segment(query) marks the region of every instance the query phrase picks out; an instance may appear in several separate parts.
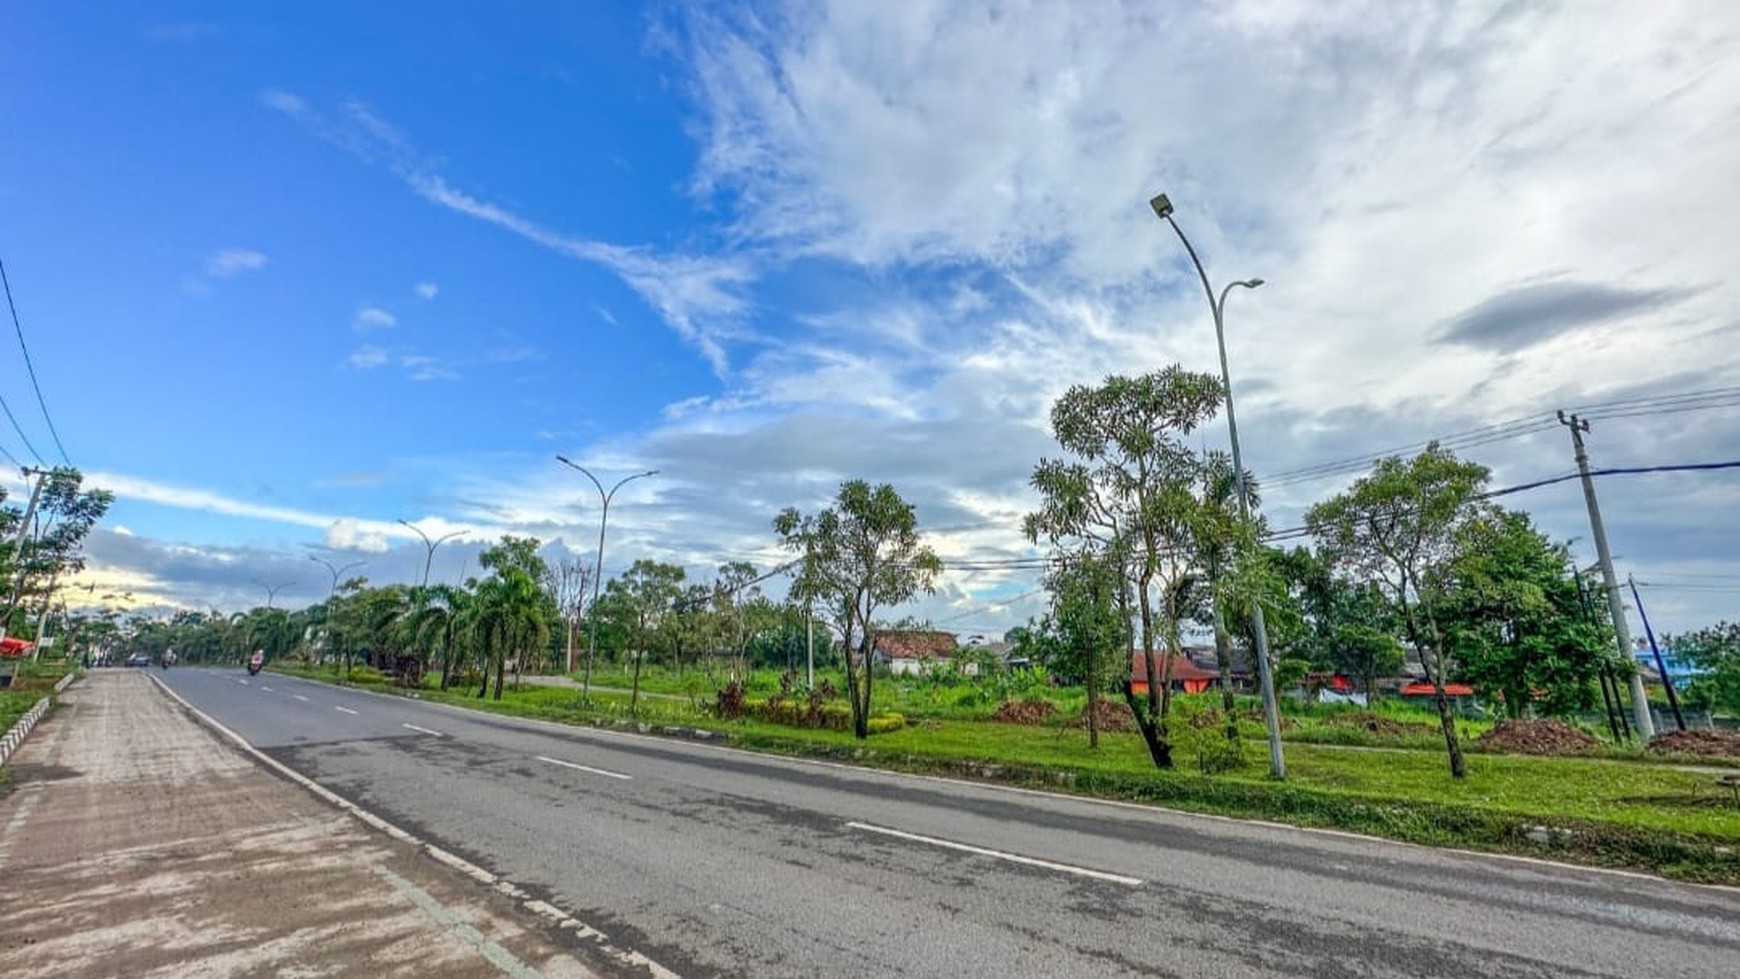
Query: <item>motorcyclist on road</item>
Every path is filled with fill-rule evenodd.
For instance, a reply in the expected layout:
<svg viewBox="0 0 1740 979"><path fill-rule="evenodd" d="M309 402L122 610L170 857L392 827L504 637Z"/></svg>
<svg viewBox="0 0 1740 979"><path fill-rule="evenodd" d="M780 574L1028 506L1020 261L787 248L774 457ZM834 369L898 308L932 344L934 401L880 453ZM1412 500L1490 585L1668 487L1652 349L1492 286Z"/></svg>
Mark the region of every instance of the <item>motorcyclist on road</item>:
<svg viewBox="0 0 1740 979"><path fill-rule="evenodd" d="M263 666L264 660L263 650L256 650L252 655L248 664L248 670L251 675L259 673Z"/></svg>

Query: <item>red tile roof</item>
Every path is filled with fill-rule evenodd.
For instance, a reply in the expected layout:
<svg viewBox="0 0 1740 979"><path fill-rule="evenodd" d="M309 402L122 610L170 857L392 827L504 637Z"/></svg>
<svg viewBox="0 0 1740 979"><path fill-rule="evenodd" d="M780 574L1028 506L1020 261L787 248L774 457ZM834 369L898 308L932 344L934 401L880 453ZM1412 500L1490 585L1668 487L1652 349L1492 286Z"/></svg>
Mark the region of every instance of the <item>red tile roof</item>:
<svg viewBox="0 0 1740 979"><path fill-rule="evenodd" d="M939 631L901 630L891 630L877 633L875 637L875 647L878 652L891 659L949 659L958 645L955 634Z"/></svg>
<svg viewBox="0 0 1740 979"><path fill-rule="evenodd" d="M1401 688L1400 695L1405 697L1414 696L1435 696L1435 688L1430 682L1412 682ZM1460 697L1473 696L1474 692L1473 688L1467 685L1452 683L1446 683L1444 687L1446 696L1453 697Z"/></svg>

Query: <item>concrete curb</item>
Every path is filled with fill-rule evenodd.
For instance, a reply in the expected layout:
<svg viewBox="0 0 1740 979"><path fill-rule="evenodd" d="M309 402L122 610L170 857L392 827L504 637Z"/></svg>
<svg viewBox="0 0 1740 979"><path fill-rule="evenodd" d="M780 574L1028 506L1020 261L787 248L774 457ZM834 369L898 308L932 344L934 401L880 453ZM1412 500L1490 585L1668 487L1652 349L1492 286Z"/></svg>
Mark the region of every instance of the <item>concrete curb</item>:
<svg viewBox="0 0 1740 979"><path fill-rule="evenodd" d="M25 740L51 704L51 697L45 696L36 701L27 713L16 722L0 741L0 765L4 765L13 753Z"/></svg>
<svg viewBox="0 0 1740 979"><path fill-rule="evenodd" d="M679 975L639 952L614 946L606 935L548 903L537 899L515 884L401 828L330 790L259 750L239 734L191 704L155 675L150 675L152 682L205 726L230 741L257 762L374 829L422 851L435 860L461 872L476 882L514 900L519 906L580 939L590 941L596 951L620 964L644 970L655 979L680 979Z"/></svg>

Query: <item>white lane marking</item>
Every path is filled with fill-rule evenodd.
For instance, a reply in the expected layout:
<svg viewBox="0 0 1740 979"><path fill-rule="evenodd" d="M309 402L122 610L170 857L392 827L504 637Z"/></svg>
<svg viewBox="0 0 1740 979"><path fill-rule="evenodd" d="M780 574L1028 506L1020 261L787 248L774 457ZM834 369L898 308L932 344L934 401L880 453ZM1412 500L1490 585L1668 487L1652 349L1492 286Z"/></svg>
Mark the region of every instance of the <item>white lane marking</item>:
<svg viewBox="0 0 1740 979"><path fill-rule="evenodd" d="M1132 886L1139 886L1144 882L1137 878L1029 857L942 839L909 833L899 830L857 822L847 822L848 827L902 839L995 858L1011 862Z"/></svg>
<svg viewBox="0 0 1740 979"><path fill-rule="evenodd" d="M250 685L250 681L240 678L236 678L234 681L242 685Z"/></svg>
<svg viewBox="0 0 1740 979"><path fill-rule="evenodd" d="M337 710L348 714L355 715L359 713L358 711L342 706L335 705L335 710Z"/></svg>
<svg viewBox="0 0 1740 979"><path fill-rule="evenodd" d="M409 729L425 734L437 737L445 736L440 732L406 722L401 725Z"/></svg>
<svg viewBox="0 0 1740 979"><path fill-rule="evenodd" d="M263 685L259 688L264 692L274 692L273 688Z"/></svg>
<svg viewBox="0 0 1740 979"><path fill-rule="evenodd" d="M591 767L544 756L536 756L538 760L548 763L593 774L624 780L631 780L632 776Z"/></svg>
<svg viewBox="0 0 1740 979"><path fill-rule="evenodd" d="M297 694L292 694L293 698L304 702L308 702L309 698L303 695Z"/></svg>

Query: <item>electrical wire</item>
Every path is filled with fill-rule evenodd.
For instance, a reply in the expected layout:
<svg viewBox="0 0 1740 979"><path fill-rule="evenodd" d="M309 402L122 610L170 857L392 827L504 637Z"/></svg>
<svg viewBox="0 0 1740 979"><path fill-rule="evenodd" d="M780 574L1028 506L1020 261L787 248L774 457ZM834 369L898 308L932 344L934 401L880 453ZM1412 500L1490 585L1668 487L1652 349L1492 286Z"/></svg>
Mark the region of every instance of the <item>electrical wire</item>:
<svg viewBox="0 0 1740 979"><path fill-rule="evenodd" d="M0 286L3 286L11 317L37 401L45 422L64 463L71 466L70 460L50 416L28 349L15 306L8 279L5 274L3 259L0 262ZM9 407L6 413L11 418L11 412ZM15 418L13 424L16 429L17 425Z"/></svg>

